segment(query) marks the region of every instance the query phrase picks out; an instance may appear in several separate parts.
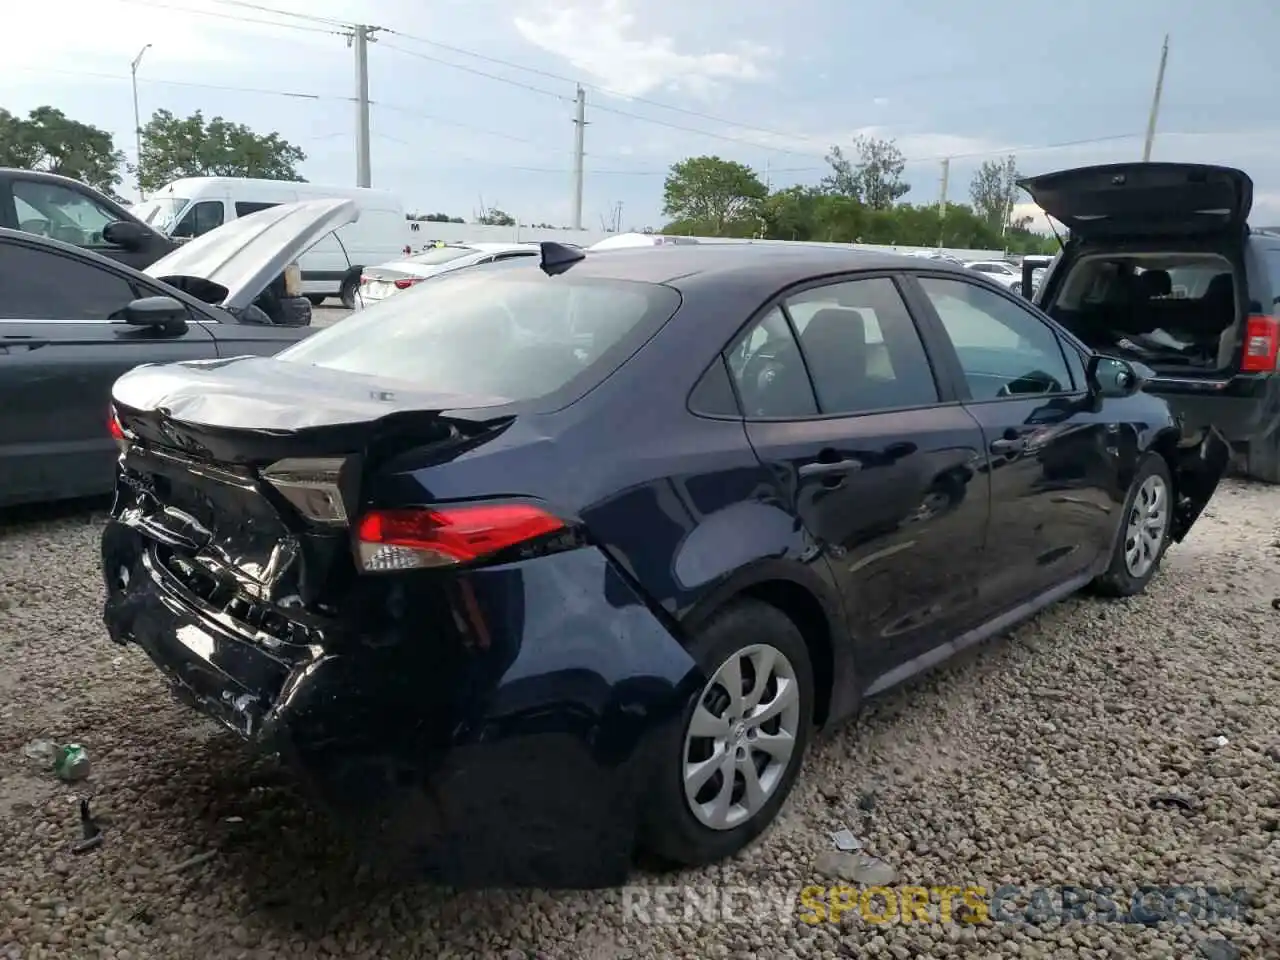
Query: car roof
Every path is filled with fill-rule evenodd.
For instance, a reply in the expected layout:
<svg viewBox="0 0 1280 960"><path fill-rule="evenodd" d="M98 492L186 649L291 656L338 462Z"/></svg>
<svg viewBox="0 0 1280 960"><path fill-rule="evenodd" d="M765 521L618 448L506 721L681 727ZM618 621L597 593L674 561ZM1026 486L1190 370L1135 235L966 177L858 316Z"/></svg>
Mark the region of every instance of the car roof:
<svg viewBox="0 0 1280 960"><path fill-rule="evenodd" d="M24 179L74 186L80 189L103 195L101 191L79 180L54 173L17 168L0 167L0 177L9 176L20 176Z"/></svg>
<svg viewBox="0 0 1280 960"><path fill-rule="evenodd" d="M19 241L30 246L42 248L48 253L71 254L89 261L109 266L115 269L146 279L142 273L129 266L90 249L17 229L0 227L0 241L5 240Z"/></svg>
<svg viewBox="0 0 1280 960"><path fill-rule="evenodd" d="M662 245L584 252L584 258L568 268L576 276L667 284L679 290L709 281L758 288L765 297L776 290L815 277L846 272L884 270L936 270L964 273L964 268L954 264L874 251L814 246L798 244L724 244ZM514 269L537 268L521 260Z"/></svg>
<svg viewBox="0 0 1280 960"><path fill-rule="evenodd" d="M537 249L537 244L524 242L502 242L483 241L479 242L463 243L457 245L462 246L481 252L503 252L511 250L530 249Z"/></svg>

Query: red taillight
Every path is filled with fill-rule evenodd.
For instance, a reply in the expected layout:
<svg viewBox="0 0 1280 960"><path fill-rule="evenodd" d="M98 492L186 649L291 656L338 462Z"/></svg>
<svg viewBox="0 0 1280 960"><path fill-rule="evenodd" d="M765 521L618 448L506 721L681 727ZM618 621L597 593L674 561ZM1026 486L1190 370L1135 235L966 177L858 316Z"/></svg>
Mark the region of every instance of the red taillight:
<svg viewBox="0 0 1280 960"><path fill-rule="evenodd" d="M108 428L111 437L122 452L127 448L128 440L122 425L115 410L114 406L110 406L108 416Z"/></svg>
<svg viewBox="0 0 1280 960"><path fill-rule="evenodd" d="M365 284L369 283L372 279L371 277L365 275L361 275L360 280L360 284Z"/></svg>
<svg viewBox="0 0 1280 960"><path fill-rule="evenodd" d="M1277 369L1278 348L1280 350L1280 323L1273 317L1262 315L1254 315L1247 318L1241 367L1242 372L1270 372Z"/></svg>
<svg viewBox="0 0 1280 960"><path fill-rule="evenodd" d="M534 506L526 504L482 504L434 509L373 510L361 517L356 530L357 550L363 570L373 572L444 566L467 563L535 538L564 529L564 522Z"/></svg>
<svg viewBox="0 0 1280 960"><path fill-rule="evenodd" d="M407 277L394 280L394 285L397 289L404 290L418 283L423 278L415 278Z"/></svg>

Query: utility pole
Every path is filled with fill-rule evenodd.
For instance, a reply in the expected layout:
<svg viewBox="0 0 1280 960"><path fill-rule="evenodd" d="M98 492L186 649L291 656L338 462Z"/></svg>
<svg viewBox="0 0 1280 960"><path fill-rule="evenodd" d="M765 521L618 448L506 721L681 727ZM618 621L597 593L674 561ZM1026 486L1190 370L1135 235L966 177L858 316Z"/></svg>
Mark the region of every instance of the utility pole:
<svg viewBox="0 0 1280 960"><path fill-rule="evenodd" d="M1169 37L1167 33L1164 38L1158 71L1145 139L1142 159L1145 163L1150 161L1156 129L1169 48Z"/></svg>
<svg viewBox="0 0 1280 960"><path fill-rule="evenodd" d="M944 158L941 162L940 198L939 207L940 230L938 247L940 251L944 245L945 220L947 203L950 158Z"/></svg>
<svg viewBox="0 0 1280 960"><path fill-rule="evenodd" d="M353 47L355 55L356 87L356 123L357 187L371 187L370 130L368 63L368 42L377 40L373 35L382 28L359 24L355 24L348 36L348 44Z"/></svg>
<svg viewBox="0 0 1280 960"><path fill-rule="evenodd" d="M131 71L133 106L135 122L136 169L137 187L140 200L145 200L142 184L141 158L141 141L142 129L140 123L140 116L137 83L137 71L144 54L152 45L148 43L143 46L131 63Z"/></svg>
<svg viewBox="0 0 1280 960"><path fill-rule="evenodd" d="M574 147L572 215L572 225L574 230L582 230L582 213L584 177L585 113L585 90L578 84L576 92L576 107L574 123L575 128Z"/></svg>

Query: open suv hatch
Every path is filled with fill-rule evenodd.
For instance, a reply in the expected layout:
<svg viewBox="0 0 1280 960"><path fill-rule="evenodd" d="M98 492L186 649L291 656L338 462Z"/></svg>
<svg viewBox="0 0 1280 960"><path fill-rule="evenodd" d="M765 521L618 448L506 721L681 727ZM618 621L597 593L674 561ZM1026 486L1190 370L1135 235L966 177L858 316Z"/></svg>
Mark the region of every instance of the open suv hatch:
<svg viewBox="0 0 1280 960"><path fill-rule="evenodd" d="M1146 389L1167 399L1189 434L1214 425L1231 441L1249 476L1280 484L1280 374L1276 370L1280 337L1280 232L1247 227L1254 186L1245 172L1227 167L1172 163L1130 163L1071 169L1019 181L1044 212L1069 228L1068 239L1034 294L1034 302L1096 350L1141 361L1157 374Z"/></svg>

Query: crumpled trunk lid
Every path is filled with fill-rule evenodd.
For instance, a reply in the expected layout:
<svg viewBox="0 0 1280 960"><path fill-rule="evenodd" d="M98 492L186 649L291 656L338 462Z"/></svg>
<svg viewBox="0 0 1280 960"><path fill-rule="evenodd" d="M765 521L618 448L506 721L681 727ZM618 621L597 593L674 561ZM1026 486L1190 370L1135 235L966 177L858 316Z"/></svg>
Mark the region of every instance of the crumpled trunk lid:
<svg viewBox="0 0 1280 960"><path fill-rule="evenodd" d="M113 411L123 432L113 519L139 535L158 574L175 580L206 607L268 647L315 644L356 577L349 526L360 508L368 477L386 459L411 450L429 450L433 460L443 460L510 423L511 417L471 418L446 410L457 399L370 383L368 378L257 357L231 361L141 367L118 380L113 391Z"/></svg>

